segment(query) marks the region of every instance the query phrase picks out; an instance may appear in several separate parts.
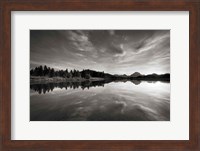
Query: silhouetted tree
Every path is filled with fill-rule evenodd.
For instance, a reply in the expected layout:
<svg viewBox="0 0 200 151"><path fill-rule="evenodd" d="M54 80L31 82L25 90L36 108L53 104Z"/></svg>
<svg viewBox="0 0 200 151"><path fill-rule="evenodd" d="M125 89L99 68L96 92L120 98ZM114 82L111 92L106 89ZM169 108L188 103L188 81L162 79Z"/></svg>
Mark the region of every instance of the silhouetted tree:
<svg viewBox="0 0 200 151"><path fill-rule="evenodd" d="M50 71L50 77L54 77L55 75L55 73L53 67Z"/></svg>
<svg viewBox="0 0 200 151"><path fill-rule="evenodd" d="M81 74L78 70L77 73L77 77L81 77Z"/></svg>
<svg viewBox="0 0 200 151"><path fill-rule="evenodd" d="M38 70L38 72L39 76L43 76L44 75L43 72L43 67L41 65Z"/></svg>
<svg viewBox="0 0 200 151"><path fill-rule="evenodd" d="M30 75L33 76L34 74L34 69L31 69L30 71Z"/></svg>
<svg viewBox="0 0 200 151"><path fill-rule="evenodd" d="M85 78L88 79L90 79L91 75L90 77L90 74L86 74Z"/></svg>
<svg viewBox="0 0 200 151"><path fill-rule="evenodd" d="M108 78L112 76L113 75L107 74L103 73L105 72L100 72L87 69L85 70L80 71L73 69L75 70L72 70L68 71L68 69L64 70L59 70L55 71L54 68L47 67L45 64L43 68L43 66L35 67L35 68L30 70L30 75L33 76L39 76L54 77L58 77L69 78L78 77L87 78L87 79L91 77L99 77L101 78L108 77ZM166 75L165 77L167 77Z"/></svg>
<svg viewBox="0 0 200 151"><path fill-rule="evenodd" d="M44 67L44 71L43 72L44 76L48 76L49 75L49 71L46 65Z"/></svg>

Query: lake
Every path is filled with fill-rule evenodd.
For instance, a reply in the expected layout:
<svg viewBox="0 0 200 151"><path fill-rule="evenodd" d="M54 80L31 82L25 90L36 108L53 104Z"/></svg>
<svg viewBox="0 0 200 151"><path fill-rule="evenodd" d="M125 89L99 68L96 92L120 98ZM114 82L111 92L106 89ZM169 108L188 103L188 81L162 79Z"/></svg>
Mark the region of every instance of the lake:
<svg viewBox="0 0 200 151"><path fill-rule="evenodd" d="M170 121L170 83L157 81L158 82L144 81L121 81L116 82L95 81L91 82L61 83L35 84L30 85L30 120L33 121Z"/></svg>

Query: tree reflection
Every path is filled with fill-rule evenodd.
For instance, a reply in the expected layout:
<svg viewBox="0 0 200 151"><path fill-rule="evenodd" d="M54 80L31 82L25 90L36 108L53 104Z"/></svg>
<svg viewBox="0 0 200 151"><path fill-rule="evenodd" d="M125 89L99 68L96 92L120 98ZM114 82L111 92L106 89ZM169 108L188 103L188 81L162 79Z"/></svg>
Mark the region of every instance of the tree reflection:
<svg viewBox="0 0 200 151"><path fill-rule="evenodd" d="M106 80L108 81L103 80L101 81L92 81L86 80L88 81L84 81L80 82L81 81L73 82L67 82L51 83L46 83L36 84L32 84L31 83L30 88L33 90L37 92L39 93L37 94L44 94L52 91L56 88L60 88L61 89L65 88L66 90L69 89L76 89L81 88L82 90L91 88L92 87L104 87L105 84L112 82L125 82L129 81L133 83L134 85L138 85L143 81L137 80L123 80L119 81L121 80L110 81ZM146 81L149 82L153 82L151 81ZM155 80L154 83L156 82Z"/></svg>
<svg viewBox="0 0 200 151"><path fill-rule="evenodd" d="M53 91L55 87L56 88L61 88L61 89L65 88L66 90L69 89L76 89L80 88L84 90L85 89L89 89L91 87L95 87L100 86L104 87L105 82L106 83L110 83L109 82L101 81L84 81L82 82L68 82L54 83L50 83L38 84L34 84L30 85L30 88L35 91L39 93L40 94L45 94L47 92Z"/></svg>
<svg viewBox="0 0 200 151"><path fill-rule="evenodd" d="M79 82L81 81L73 82L68 82L52 83L48 83L36 84L32 84L31 83L30 88L33 90L37 92L39 93L37 94L44 94L48 92L50 92L54 90L54 88L61 88L61 89L65 88L66 90L69 89L76 89L81 88L82 90L91 88L92 87L104 87L104 85L108 83L112 82L114 81L91 81L87 80L89 81L85 81ZM136 85L140 84L141 81L140 81L132 80L134 81L130 81ZM118 82L120 81L116 81L114 82ZM128 81L124 81L122 82L126 82Z"/></svg>

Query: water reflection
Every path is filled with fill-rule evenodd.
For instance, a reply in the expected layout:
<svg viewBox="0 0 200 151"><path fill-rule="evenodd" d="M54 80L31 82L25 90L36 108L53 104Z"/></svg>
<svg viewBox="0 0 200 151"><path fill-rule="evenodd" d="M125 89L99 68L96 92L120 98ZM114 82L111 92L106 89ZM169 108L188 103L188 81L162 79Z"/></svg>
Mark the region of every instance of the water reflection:
<svg viewBox="0 0 200 151"><path fill-rule="evenodd" d="M82 90L87 89L89 89L91 87L104 87L104 85L111 82L112 81L107 81L101 80L103 81L87 81L77 82L79 81L75 82L68 82L52 83L35 84L31 84L30 87L33 90L39 93L40 94L44 94L48 92L50 92L54 90L54 88L61 88L61 89L65 88L66 90L69 89L76 89L81 88ZM136 85L138 85L142 82L138 80L132 80L131 82ZM127 80L123 80L125 81L121 81L122 82L127 82ZM115 82L119 82L119 81L115 81Z"/></svg>
<svg viewBox="0 0 200 151"><path fill-rule="evenodd" d="M121 82L117 81L113 82L107 82L103 81L93 82L79 82L71 83L73 82L59 83L37 84L31 85L30 108L30 120L33 121L170 121L170 83L157 82L143 81L125 81Z"/></svg>

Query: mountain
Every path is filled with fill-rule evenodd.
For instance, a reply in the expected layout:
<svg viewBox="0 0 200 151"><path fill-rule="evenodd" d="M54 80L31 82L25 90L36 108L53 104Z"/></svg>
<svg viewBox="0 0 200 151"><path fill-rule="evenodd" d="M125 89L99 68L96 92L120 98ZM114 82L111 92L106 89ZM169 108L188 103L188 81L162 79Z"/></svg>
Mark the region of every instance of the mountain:
<svg viewBox="0 0 200 151"><path fill-rule="evenodd" d="M136 72L132 74L131 73L130 77L134 77L143 76L138 72Z"/></svg>

